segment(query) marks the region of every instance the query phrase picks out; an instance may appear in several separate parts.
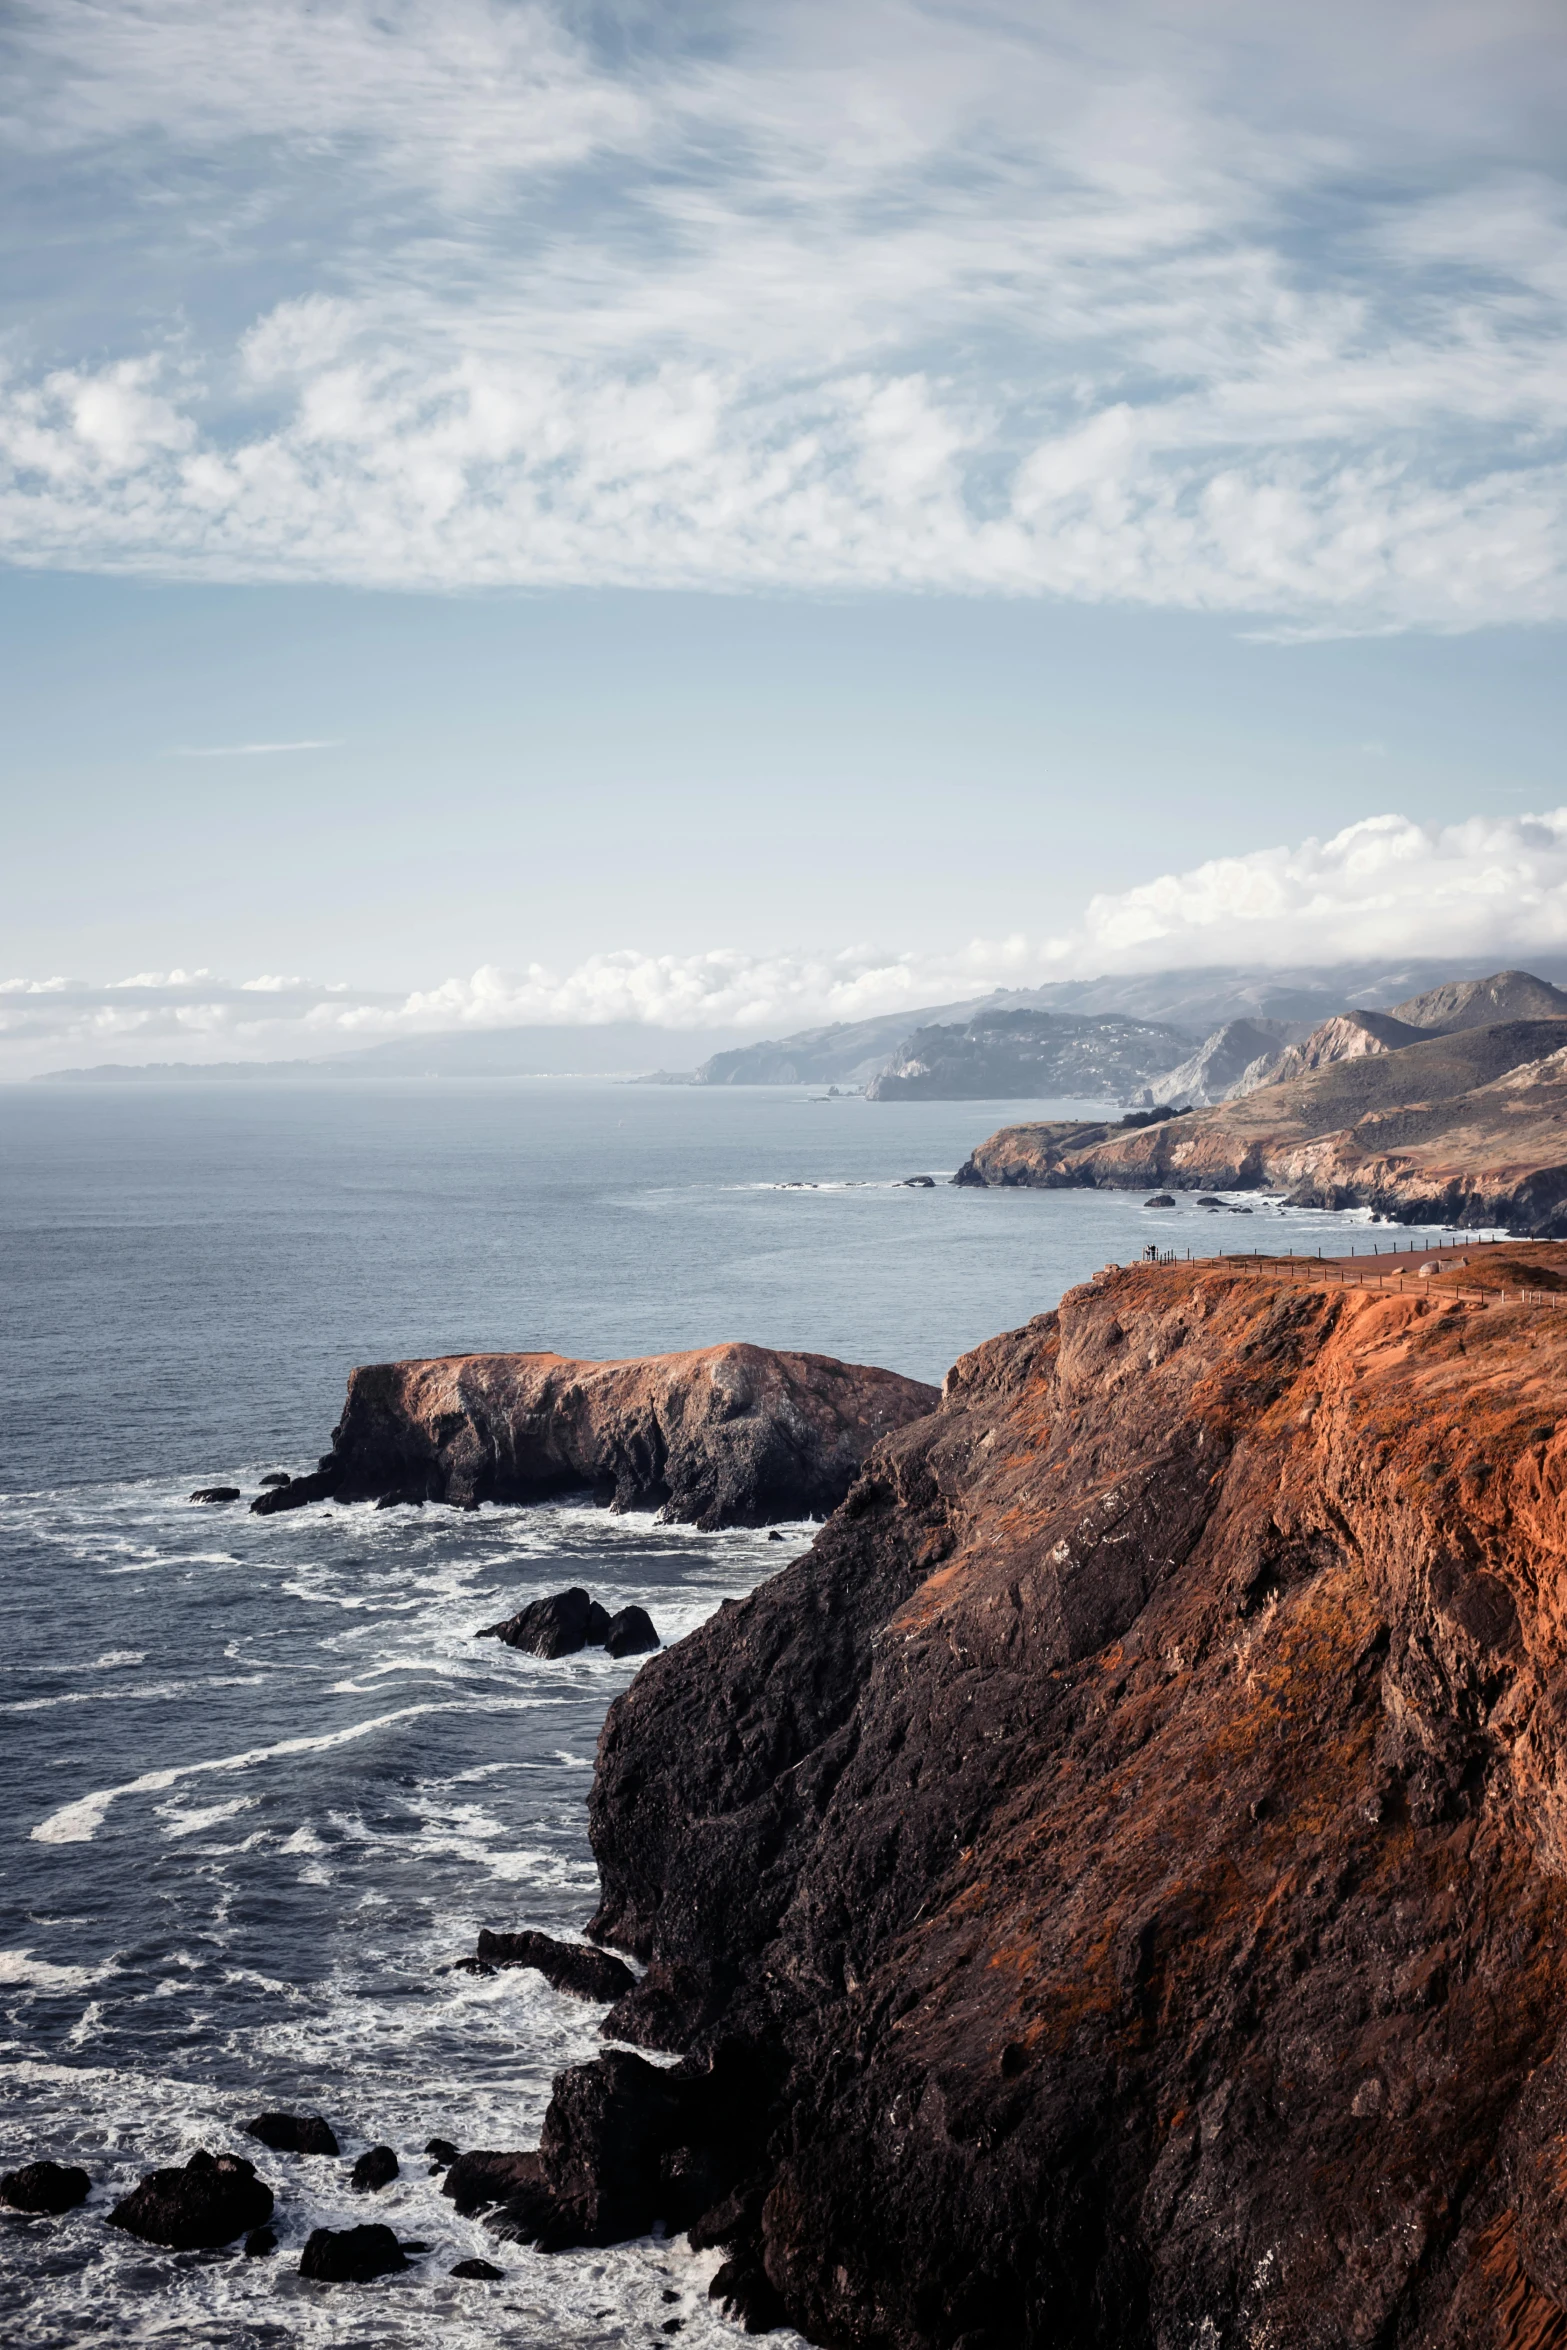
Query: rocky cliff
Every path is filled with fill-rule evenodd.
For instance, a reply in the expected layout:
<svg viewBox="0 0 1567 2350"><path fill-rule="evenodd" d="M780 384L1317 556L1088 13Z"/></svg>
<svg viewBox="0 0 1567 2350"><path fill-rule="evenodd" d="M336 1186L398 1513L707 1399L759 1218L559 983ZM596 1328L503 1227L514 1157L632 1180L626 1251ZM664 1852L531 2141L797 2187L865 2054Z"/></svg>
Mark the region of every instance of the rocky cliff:
<svg viewBox="0 0 1567 2350"><path fill-rule="evenodd" d="M345 1409L319 1473L263 1495L251 1507L265 1514L325 1498L389 1503L526 1501L589 1486L618 1509L659 1509L665 1517L707 1528L825 1514L840 1502L870 1447L884 1435L931 1410L936 1391L899 1374L819 1356L731 1344L693 1352L606 1363L576 1361L546 1353L457 1356L359 1367L351 1372Z"/></svg>
<svg viewBox="0 0 1567 2350"><path fill-rule="evenodd" d="M1555 1236L1567 1228L1567 1031L1555 1018L1470 1028L1383 1050L1367 1030L1371 1048L1311 1069L1291 1082L1271 1083L1218 1107L1138 1130L1056 1121L1000 1129L976 1150L954 1180L991 1185L1282 1190L1306 1205L1368 1205L1399 1220L1501 1225L1516 1232Z"/></svg>
<svg viewBox="0 0 1567 2350"><path fill-rule="evenodd" d="M1300 1024L1277 1020L1252 1018L1230 1021L1205 1039L1196 1051L1152 1084L1142 1098L1151 1106L1208 1107L1264 1081L1287 1048L1301 1040L1308 1031Z"/></svg>
<svg viewBox="0 0 1567 2350"><path fill-rule="evenodd" d="M867 1085L867 1098L882 1100L1016 1098L1056 1096L1128 1098L1189 1054L1198 1041L1190 1032L1165 1024L1110 1015L1080 1016L1032 1010L986 1008L964 1025L931 1025L912 1032L882 1073Z"/></svg>
<svg viewBox="0 0 1567 2350"><path fill-rule="evenodd" d="M939 1411L886 1440L806 1556L644 1668L607 1718L591 1806L604 1895L594 1931L649 1962L614 2028L689 2051L672 2073L620 2051L560 2079L538 2157L471 2157L513 2169L504 2227L556 2247L670 2219L730 2248L719 2282L759 2326L785 2316L816 2342L873 2350L1121 2350L1560 2345L1567 2328L1567 1311L1466 1306L1434 1280L1418 1300L1297 1285L1262 1272L1113 1270L955 1366ZM1567 1249L1519 1252L1537 1288L1567 1281Z"/></svg>

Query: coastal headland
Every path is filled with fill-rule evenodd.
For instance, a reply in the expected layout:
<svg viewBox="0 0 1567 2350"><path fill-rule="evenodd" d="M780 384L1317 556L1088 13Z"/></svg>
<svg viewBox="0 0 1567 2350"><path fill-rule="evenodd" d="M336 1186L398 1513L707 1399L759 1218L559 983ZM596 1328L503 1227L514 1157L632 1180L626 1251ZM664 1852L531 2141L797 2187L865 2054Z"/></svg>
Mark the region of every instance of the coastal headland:
<svg viewBox="0 0 1567 2350"><path fill-rule="evenodd" d="M953 1179L958 1185L1284 1191L1296 1206L1364 1207L1397 1221L1499 1227L1521 1235L1559 1237L1567 1232L1567 1051L1561 1019L1515 1020L1390 1045L1370 1024L1370 1015L1352 1015L1284 1056L1284 1076L1218 1106L1177 1115L1137 1113L1127 1120L1030 1122L1001 1128L979 1146Z"/></svg>
<svg viewBox="0 0 1567 2350"><path fill-rule="evenodd" d="M590 1809L603 1896L591 1933L645 1963L605 2030L682 2054L672 2071L620 2047L560 2078L537 2152L482 2158L498 2230L557 2249L669 2223L727 2251L716 2285L755 2328L787 2319L817 2343L889 2350L1199 2343L1549 2345L1567 2337L1567 1387L1567 1312L1467 1300L1456 1263L1405 1295L1211 1264L1111 1269L954 1366L937 1409L884 1438L806 1555L641 1669L605 1722ZM1567 1247L1488 1251L1485 1285L1547 1298L1567 1286Z"/></svg>
<svg viewBox="0 0 1567 2350"><path fill-rule="evenodd" d="M826 1514L841 1501L866 1454L879 1438L932 1409L937 1390L899 1374L828 1357L736 1344L625 1361L581 1362L550 1353L471 1354L361 1366L351 1372L343 1415L317 1471L264 1491L250 1506L265 1515L328 1499L396 1504L525 1502L587 1487L616 1509L655 1509L667 1519L707 1529Z"/></svg>

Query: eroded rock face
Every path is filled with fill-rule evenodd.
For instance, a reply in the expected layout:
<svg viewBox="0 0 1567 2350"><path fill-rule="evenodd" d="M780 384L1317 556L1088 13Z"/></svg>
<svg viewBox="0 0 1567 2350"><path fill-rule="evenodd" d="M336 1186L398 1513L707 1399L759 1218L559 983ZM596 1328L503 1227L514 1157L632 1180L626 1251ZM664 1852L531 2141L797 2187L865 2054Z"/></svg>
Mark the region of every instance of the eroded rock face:
<svg viewBox="0 0 1567 2350"><path fill-rule="evenodd" d="M322 1470L259 1497L251 1506L264 1514L330 1495L343 1500L479 1502L532 1500L593 1486L618 1509L658 1509L666 1518L709 1528L828 1513L842 1499L873 1443L935 1407L935 1390L885 1370L736 1344L633 1361L587 1364L549 1354L464 1356L362 1367L351 1373L345 1411Z"/></svg>
<svg viewBox="0 0 1567 2350"><path fill-rule="evenodd" d="M265 2223L273 2213L273 2193L244 2158L198 2150L184 2166L154 2170L109 2214L109 2224L149 2241L180 2249L216 2248Z"/></svg>
<svg viewBox="0 0 1567 2350"><path fill-rule="evenodd" d="M1171 1267L1110 1274L956 1366L940 1414L887 1440L808 1554L643 1669L609 1714L590 1812L605 1894L594 1929L651 1963L613 2020L689 2053L648 2083L623 2051L559 2080L517 2224L548 2242L639 2232L655 2215L729 2249L722 2288L759 2320L781 2313L815 2341L872 2350L1173 2350L1193 2343L1503 2349L1567 2333L1567 1316Z"/></svg>

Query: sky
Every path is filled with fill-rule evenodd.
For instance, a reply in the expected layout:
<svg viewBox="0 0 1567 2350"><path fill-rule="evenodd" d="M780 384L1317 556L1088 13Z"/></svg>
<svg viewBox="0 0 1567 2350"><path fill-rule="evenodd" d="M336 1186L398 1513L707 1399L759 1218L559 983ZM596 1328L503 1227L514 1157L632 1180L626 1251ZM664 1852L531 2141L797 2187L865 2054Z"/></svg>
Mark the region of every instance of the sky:
<svg viewBox="0 0 1567 2350"><path fill-rule="evenodd" d="M1567 23L1556 0L1327 0L1307 11L1212 0L1085 5L533 5L530 0L21 0L0 35L0 757L4 763L0 1076L76 1061L311 1055L429 1028L628 1018L757 1032L1099 970L1414 953L1512 961L1567 945L1563 623L1567 616Z"/></svg>

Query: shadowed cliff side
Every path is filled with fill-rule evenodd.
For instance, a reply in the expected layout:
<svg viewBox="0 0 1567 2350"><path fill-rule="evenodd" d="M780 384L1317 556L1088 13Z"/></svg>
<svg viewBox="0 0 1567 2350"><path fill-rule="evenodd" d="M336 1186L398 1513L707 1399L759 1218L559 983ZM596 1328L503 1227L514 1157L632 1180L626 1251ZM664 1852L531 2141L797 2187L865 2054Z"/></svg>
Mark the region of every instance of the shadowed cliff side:
<svg viewBox="0 0 1567 2350"><path fill-rule="evenodd" d="M611 2027L691 2053L647 2088L626 2052L561 2078L520 2229L558 2245L662 2214L731 2249L722 2284L759 2324L785 2315L817 2342L874 2350L1388 2344L1521 2350L1567 2338L1567 1426L1567 1314L1304 1288L1215 1269L1138 1269L1106 1275L955 1367L940 1412L889 1438L807 1555L644 1669L607 1718L590 1812L604 1895L594 1930L651 1963ZM590 2189L636 2112L641 2185L610 2207Z"/></svg>
<svg viewBox="0 0 1567 2350"><path fill-rule="evenodd" d="M575 1361L552 1354L468 1355L358 1367L351 1373L344 1413L319 1472L262 1495L251 1507L264 1515L326 1498L390 1503L524 1501L591 1486L617 1509L659 1509L666 1518L708 1528L827 1513L841 1501L867 1452L880 1437L933 1409L936 1390L899 1374L818 1356L733 1344L685 1353L606 1363Z"/></svg>

